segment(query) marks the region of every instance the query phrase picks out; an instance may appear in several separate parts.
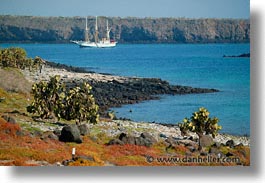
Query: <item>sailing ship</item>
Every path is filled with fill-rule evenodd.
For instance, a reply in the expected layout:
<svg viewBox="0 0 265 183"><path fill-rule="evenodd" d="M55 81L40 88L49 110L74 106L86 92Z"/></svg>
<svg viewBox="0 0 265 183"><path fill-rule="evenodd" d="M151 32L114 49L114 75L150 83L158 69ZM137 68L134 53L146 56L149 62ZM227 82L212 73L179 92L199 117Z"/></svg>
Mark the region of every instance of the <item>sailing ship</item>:
<svg viewBox="0 0 265 183"><path fill-rule="evenodd" d="M117 42L113 40L110 39L110 30L111 30L108 25L108 19L106 22L107 25L105 26L107 27L106 32L106 37L99 40L98 33L99 35L98 27L97 18L96 16L95 29L95 38L94 42L91 42L89 38L89 32L87 24L87 18L86 16L86 21L85 36L85 40L83 41L72 41L72 42L77 44L81 47L85 47L100 48L111 48L116 46Z"/></svg>

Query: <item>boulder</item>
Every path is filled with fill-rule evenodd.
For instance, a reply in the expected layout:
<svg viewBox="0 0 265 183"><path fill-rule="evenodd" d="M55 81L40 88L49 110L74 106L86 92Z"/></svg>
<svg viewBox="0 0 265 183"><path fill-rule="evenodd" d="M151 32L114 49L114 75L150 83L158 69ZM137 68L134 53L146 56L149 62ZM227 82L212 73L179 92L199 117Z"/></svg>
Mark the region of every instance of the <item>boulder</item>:
<svg viewBox="0 0 265 183"><path fill-rule="evenodd" d="M203 136L199 138L199 143L201 147L206 147L211 146L214 142L211 136L207 135L201 135Z"/></svg>
<svg viewBox="0 0 265 183"><path fill-rule="evenodd" d="M156 143L157 141L152 135L146 132L142 132L144 133L141 133L140 137L141 137L147 141L148 141L152 144Z"/></svg>
<svg viewBox="0 0 265 183"><path fill-rule="evenodd" d="M119 137L119 141L120 140L125 144L130 144L134 145L135 144L135 140L134 137L130 136L126 135L128 134L122 133L121 133Z"/></svg>
<svg viewBox="0 0 265 183"><path fill-rule="evenodd" d="M233 140L229 140L226 142L226 146L229 146L230 148L234 148L235 144Z"/></svg>
<svg viewBox="0 0 265 183"><path fill-rule="evenodd" d="M122 145L126 144L137 145L150 147L152 145L156 142L155 138L151 136L151 135L147 133L143 133L138 137L131 136L124 133L121 133L118 139L113 139L108 142L108 145L112 145L117 144Z"/></svg>
<svg viewBox="0 0 265 183"><path fill-rule="evenodd" d="M141 137L135 137L135 145L137 145L149 147L154 144L153 143L153 142L148 139Z"/></svg>
<svg viewBox="0 0 265 183"><path fill-rule="evenodd" d="M84 136L88 134L89 134L89 128L87 124L82 124L78 126L78 130L79 129L81 135Z"/></svg>
<svg viewBox="0 0 265 183"><path fill-rule="evenodd" d="M135 139L135 145L144 146L147 144L150 145L148 143L144 138L140 137L134 137Z"/></svg>
<svg viewBox="0 0 265 183"><path fill-rule="evenodd" d="M135 145L135 137L131 136L127 136L122 138L122 142L124 142L124 144L128 144Z"/></svg>
<svg viewBox="0 0 265 183"><path fill-rule="evenodd" d="M56 136L60 137L61 134L61 130L57 129L56 128L53 132Z"/></svg>
<svg viewBox="0 0 265 183"><path fill-rule="evenodd" d="M124 145L124 142L118 139L112 139L106 144L109 145Z"/></svg>
<svg viewBox="0 0 265 183"><path fill-rule="evenodd" d="M55 133L51 131L47 131L43 133L40 138L42 140L52 139L53 140L58 140L58 136L55 134L53 134Z"/></svg>
<svg viewBox="0 0 265 183"><path fill-rule="evenodd" d="M126 133L121 133L119 136L119 140L123 141L121 140L128 135L124 134Z"/></svg>
<svg viewBox="0 0 265 183"><path fill-rule="evenodd" d="M179 144L178 140L174 139L171 135L170 137L168 137L165 141L168 146L172 146L179 145Z"/></svg>
<svg viewBox="0 0 265 183"><path fill-rule="evenodd" d="M61 134L59 138L60 141L65 142L71 142L82 143L81 136L80 138L80 133L77 125L73 124L75 125L68 125L64 127L63 128L61 132Z"/></svg>

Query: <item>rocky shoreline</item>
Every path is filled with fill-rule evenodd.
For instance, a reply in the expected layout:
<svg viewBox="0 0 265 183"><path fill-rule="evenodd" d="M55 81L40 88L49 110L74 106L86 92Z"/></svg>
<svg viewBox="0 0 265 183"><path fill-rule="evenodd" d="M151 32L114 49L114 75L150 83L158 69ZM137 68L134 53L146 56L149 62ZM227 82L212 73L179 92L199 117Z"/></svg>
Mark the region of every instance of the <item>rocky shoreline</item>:
<svg viewBox="0 0 265 183"><path fill-rule="evenodd" d="M204 93L219 92L215 89L195 88L184 86L170 85L169 83L158 78L146 78L126 77L90 72L80 68L71 67L61 64L47 62L49 63L43 67L41 72L30 72L24 69L23 73L28 80L32 82L37 82L41 80L49 80L49 76L60 75L62 80L67 83L67 87L73 87L85 81L89 83L93 86L93 94L97 102L101 109L101 115L104 116L109 108L123 105L136 103L147 100L159 99L159 95L164 94L176 95ZM111 137L116 137L122 133L129 134L133 136L140 136L144 131L152 134L156 140L171 138L186 140L182 137L178 126L174 124L164 124L141 122L135 122L127 120L111 120L107 122L99 122L98 124L94 125L87 124L88 131L94 134L95 129ZM224 143L231 139L237 144L242 144L248 146L250 145L250 140L248 137L228 135L229 134L220 134L215 138L214 142ZM38 128L42 131L57 131L62 129L64 125L53 125L51 126L44 123L31 123L30 126ZM194 139L198 139L197 135L193 133L188 134Z"/></svg>
<svg viewBox="0 0 265 183"><path fill-rule="evenodd" d="M106 116L108 109L112 107L120 107L121 105L138 103L145 100L150 100L159 99L159 95L167 94L172 95L194 94L218 92L219 90L215 89L201 88L195 88L188 86L172 85L168 83L168 82L158 78L150 78L128 77L116 76L108 74L103 74L86 71L85 69L72 67L61 64L51 63L53 62L48 62L40 71L32 72L25 70L23 72L25 76L29 81L33 82L37 82L41 80L49 80L50 76L60 75L63 82L65 82L68 87L74 87L81 84L83 82L89 83L92 87L92 93L96 101L100 108L100 114Z"/></svg>

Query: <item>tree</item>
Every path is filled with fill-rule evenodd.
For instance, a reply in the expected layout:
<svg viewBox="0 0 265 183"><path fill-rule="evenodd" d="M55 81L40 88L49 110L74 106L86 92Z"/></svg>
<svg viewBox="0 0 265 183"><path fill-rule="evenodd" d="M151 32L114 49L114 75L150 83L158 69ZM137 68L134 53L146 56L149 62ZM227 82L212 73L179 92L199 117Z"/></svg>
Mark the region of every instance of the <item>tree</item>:
<svg viewBox="0 0 265 183"><path fill-rule="evenodd" d="M195 132L199 137L200 139L204 134L207 135L212 135L212 136L214 139L217 134L217 133L222 127L218 125L219 119L215 117L212 120L209 116L210 114L206 108L201 107L200 109L199 107L199 111L193 113L189 120L188 118L183 119L183 123L178 124L178 125L180 128L182 135L186 135L188 131Z"/></svg>

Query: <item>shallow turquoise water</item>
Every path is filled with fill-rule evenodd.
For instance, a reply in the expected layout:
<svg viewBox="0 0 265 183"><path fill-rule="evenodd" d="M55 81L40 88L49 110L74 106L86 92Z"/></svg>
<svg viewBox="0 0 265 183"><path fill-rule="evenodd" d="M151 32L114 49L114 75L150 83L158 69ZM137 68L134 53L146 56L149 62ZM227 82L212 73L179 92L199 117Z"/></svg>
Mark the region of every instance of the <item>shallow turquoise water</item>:
<svg viewBox="0 0 265 183"><path fill-rule="evenodd" d="M189 95L161 96L161 100L149 101L133 105L126 105L120 108L113 109L118 117L125 117L137 121L144 121L168 123L176 123L182 121L183 118L188 117L201 106L207 107L212 116L218 117L223 128L222 132L241 135L250 133L250 58L223 58L222 55L237 55L250 52L250 44L118 44L117 48L107 49L102 49L80 48L73 44L2 44L1 47L18 46L26 49L30 57L34 57L37 55L48 60L75 66L85 67L93 71L126 76L151 77L157 77L168 81L172 84L186 85L196 87L204 87L215 88L222 91L218 93Z"/></svg>

